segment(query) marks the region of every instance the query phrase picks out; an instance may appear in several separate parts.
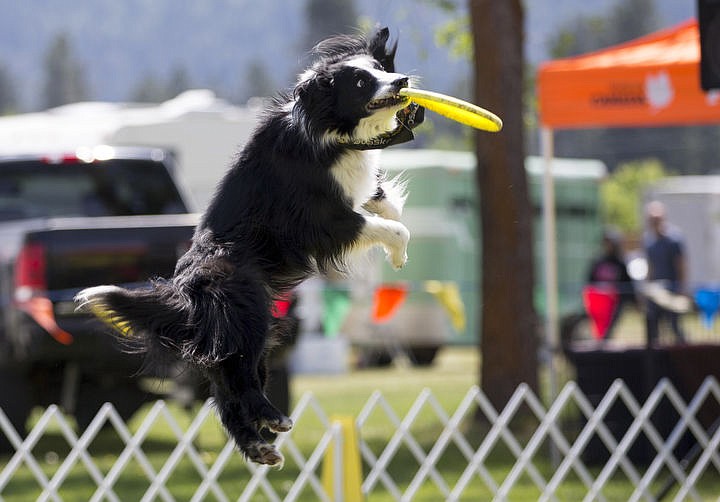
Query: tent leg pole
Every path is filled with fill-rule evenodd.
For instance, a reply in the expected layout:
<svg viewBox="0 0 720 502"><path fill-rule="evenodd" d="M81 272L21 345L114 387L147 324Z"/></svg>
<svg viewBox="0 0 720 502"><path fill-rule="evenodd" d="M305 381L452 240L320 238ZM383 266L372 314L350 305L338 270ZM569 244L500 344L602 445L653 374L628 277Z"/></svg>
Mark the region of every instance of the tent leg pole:
<svg viewBox="0 0 720 502"><path fill-rule="evenodd" d="M544 161L543 190L543 222L545 309L545 347L547 351L549 375L549 387L550 398L554 399L557 394L557 378L554 361L559 346L558 311L558 292L555 201L553 171L554 143L553 130L544 126L541 130L541 145Z"/></svg>

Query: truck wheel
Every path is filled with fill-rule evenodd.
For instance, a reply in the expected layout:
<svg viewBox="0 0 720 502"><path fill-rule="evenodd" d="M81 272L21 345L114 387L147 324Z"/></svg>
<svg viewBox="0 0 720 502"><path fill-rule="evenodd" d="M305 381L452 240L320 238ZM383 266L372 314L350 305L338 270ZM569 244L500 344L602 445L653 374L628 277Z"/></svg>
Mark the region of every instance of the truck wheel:
<svg viewBox="0 0 720 502"><path fill-rule="evenodd" d="M559 324L561 346L566 355L574 343L573 342L592 339L589 316L583 311L568 314L562 317Z"/></svg>
<svg viewBox="0 0 720 502"><path fill-rule="evenodd" d="M437 354L440 348L439 346L416 346L416 347L407 347L407 353L410 360L414 366L426 367L432 365Z"/></svg>
<svg viewBox="0 0 720 502"><path fill-rule="evenodd" d="M31 388L25 374L15 369L4 368L0 368L0 382L12 383L9 385L5 384L0 386L0 406L10 422L19 435L24 438L26 434L26 423L33 406ZM14 449L4 431L0 430L0 452L8 452Z"/></svg>
<svg viewBox="0 0 720 502"><path fill-rule="evenodd" d="M358 350L357 365L358 368L382 368L390 366L393 361L393 354L391 354L389 350L379 347L374 347L370 348L363 348Z"/></svg>
<svg viewBox="0 0 720 502"><path fill-rule="evenodd" d="M75 415L80 434L88 427L97 414L101 406L106 402L111 402L121 417L125 421L129 420L136 411L146 402L152 400L152 396L139 388L136 381L114 382L110 384L103 384L93 381L84 381L79 385Z"/></svg>

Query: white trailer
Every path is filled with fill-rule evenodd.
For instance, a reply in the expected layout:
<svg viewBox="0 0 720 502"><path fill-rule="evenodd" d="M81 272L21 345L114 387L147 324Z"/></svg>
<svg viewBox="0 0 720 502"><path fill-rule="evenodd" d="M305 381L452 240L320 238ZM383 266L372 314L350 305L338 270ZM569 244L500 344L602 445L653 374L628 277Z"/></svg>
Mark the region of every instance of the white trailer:
<svg viewBox="0 0 720 502"><path fill-rule="evenodd" d="M680 229L685 241L688 287L692 290L704 286L720 286L720 176L711 176L679 176L666 178L654 184L646 191L645 201L660 200L666 207L667 221Z"/></svg>
<svg viewBox="0 0 720 502"><path fill-rule="evenodd" d="M238 107L218 98L210 90L191 90L163 103L153 104L95 102L76 103L40 112L0 117L0 154L71 152L78 148L103 144L119 146L150 146L166 148L176 154L180 170L180 177L188 187L198 210L205 207L217 184L238 150L248 139L257 121L259 106Z"/></svg>

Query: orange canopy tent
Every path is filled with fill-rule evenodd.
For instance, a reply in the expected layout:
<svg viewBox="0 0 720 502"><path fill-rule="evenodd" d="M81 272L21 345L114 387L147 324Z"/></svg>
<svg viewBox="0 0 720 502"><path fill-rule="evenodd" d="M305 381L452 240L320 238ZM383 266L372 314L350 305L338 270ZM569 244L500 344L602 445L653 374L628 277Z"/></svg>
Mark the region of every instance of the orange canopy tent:
<svg viewBox="0 0 720 502"><path fill-rule="evenodd" d="M538 84L541 123L548 128L578 128L600 126L644 127L654 126L720 123L720 92L702 92L700 84L700 44L697 20L690 20L676 26L613 47L579 56L547 62L539 67Z"/></svg>
<svg viewBox="0 0 720 502"><path fill-rule="evenodd" d="M543 153L546 160L543 197L545 256L546 330L550 346L557 346L558 336L557 311L557 271L555 241L554 188L552 179L553 129L605 127L640 127L720 123L720 91L703 92L700 83L700 44L697 20L690 20L676 26L606 49L578 56L546 62L540 66L537 78Z"/></svg>

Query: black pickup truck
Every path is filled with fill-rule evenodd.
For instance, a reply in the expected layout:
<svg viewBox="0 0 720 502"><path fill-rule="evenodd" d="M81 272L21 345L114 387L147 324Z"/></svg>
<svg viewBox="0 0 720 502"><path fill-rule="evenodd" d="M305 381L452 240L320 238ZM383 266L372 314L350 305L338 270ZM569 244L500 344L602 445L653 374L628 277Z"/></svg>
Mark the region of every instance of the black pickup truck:
<svg viewBox="0 0 720 502"><path fill-rule="evenodd" d="M143 368L140 357L122 351L117 342L96 320L76 312L73 297L81 288L104 284L139 286L152 277L172 275L178 256L187 251L198 216L189 212L187 199L175 179L173 157L166 151L154 148L96 147L65 154L0 157L0 406L21 435L32 406L58 403L75 416L81 427L89 423L102 403L110 400L126 418L152 396L140 384L143 377L169 377L174 368Z"/></svg>

